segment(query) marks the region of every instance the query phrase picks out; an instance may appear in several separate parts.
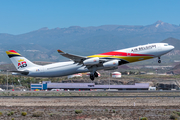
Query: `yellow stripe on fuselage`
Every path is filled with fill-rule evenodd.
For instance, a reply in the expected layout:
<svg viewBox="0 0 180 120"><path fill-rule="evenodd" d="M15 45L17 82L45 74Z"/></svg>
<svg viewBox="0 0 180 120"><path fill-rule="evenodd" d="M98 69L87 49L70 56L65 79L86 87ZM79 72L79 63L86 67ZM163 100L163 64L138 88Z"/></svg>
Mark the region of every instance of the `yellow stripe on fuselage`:
<svg viewBox="0 0 180 120"><path fill-rule="evenodd" d="M102 55L93 55L91 56L86 56L89 57L93 57L106 58L114 58L126 60L128 62L133 62L140 61L148 59L155 58L151 56L116 56Z"/></svg>

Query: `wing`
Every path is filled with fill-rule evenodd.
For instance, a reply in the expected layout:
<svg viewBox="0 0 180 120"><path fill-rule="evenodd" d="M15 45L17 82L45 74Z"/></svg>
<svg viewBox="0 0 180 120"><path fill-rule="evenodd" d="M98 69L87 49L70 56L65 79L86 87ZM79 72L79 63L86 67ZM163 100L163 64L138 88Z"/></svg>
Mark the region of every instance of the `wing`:
<svg viewBox="0 0 180 120"><path fill-rule="evenodd" d="M58 50L57 50L59 54L63 56L72 60L77 63L84 64L83 62L88 59L94 58L94 56L89 56L87 57L75 55L63 52L64 51ZM100 59L99 60L99 64L95 64L96 66L99 65L97 66L102 66L102 62L103 63L108 61L108 59L104 59L102 58ZM85 66L90 67L95 66L93 64L91 65L87 65Z"/></svg>
<svg viewBox="0 0 180 120"><path fill-rule="evenodd" d="M83 60L87 59L87 57L80 56L67 53L64 52L60 50L57 50L59 54L74 61L77 62L81 63Z"/></svg>

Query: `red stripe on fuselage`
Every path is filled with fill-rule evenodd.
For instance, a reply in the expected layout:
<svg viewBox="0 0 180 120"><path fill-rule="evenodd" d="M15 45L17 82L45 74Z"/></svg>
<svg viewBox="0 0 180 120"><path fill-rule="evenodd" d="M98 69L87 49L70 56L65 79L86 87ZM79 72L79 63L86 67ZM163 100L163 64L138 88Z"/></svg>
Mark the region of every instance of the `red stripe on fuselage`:
<svg viewBox="0 0 180 120"><path fill-rule="evenodd" d="M149 55L143 54L129 53L123 52L119 52L111 51L113 52L109 52L100 54L97 55L110 55L114 56L112 55L117 56L127 56L128 53L128 56L155 56L153 55Z"/></svg>

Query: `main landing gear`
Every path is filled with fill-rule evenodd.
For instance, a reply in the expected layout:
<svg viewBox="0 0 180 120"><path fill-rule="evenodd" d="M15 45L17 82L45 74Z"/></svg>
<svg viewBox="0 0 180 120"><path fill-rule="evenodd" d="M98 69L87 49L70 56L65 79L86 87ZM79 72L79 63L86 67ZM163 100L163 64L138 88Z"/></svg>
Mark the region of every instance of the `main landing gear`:
<svg viewBox="0 0 180 120"><path fill-rule="evenodd" d="M158 63L161 63L160 57L158 57Z"/></svg>
<svg viewBox="0 0 180 120"><path fill-rule="evenodd" d="M90 74L90 78L92 81L96 78L94 77L98 77L98 73L96 72Z"/></svg>

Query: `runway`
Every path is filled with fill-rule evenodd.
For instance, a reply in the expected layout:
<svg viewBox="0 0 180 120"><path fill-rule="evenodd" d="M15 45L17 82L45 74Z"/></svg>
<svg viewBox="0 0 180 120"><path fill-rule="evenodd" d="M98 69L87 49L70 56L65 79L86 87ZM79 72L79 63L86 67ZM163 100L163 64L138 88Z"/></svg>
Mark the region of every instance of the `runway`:
<svg viewBox="0 0 180 120"><path fill-rule="evenodd" d="M158 97L180 97L180 91L149 91L145 90L137 91L131 91L125 90L127 91L6 91L0 92L0 98L12 98L10 97L17 98L141 98Z"/></svg>

